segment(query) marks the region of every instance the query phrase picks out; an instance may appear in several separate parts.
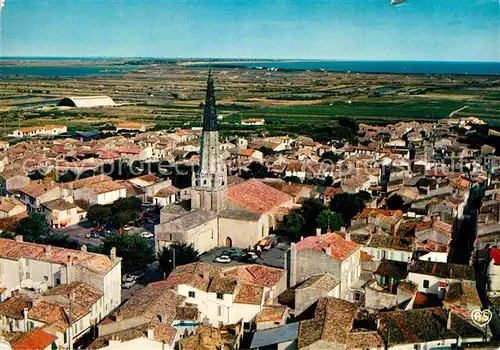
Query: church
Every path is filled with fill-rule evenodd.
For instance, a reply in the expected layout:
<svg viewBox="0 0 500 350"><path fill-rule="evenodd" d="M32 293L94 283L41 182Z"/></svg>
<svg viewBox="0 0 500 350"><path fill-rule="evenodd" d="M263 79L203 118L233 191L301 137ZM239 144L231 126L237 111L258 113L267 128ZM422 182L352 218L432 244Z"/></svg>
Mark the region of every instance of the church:
<svg viewBox="0 0 500 350"><path fill-rule="evenodd" d="M245 248L249 246L253 246L261 239L268 235L276 226L276 215L285 208L290 208L294 205L292 197L261 182L253 179L229 186L227 176L227 168L221 156L219 146L219 123L216 111L216 105L213 76L209 72L203 118L203 128L201 144L199 169L192 179L191 196L191 205L189 211L178 205L169 205L163 208L160 214L160 223L155 226L155 248L157 252L164 247L176 242L191 244L201 253L220 246Z"/></svg>

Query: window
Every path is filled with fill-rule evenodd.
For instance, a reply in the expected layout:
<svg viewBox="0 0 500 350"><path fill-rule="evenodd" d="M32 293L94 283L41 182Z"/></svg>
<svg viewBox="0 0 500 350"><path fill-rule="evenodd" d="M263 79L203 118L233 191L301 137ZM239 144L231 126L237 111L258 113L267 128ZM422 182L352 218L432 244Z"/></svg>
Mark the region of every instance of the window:
<svg viewBox="0 0 500 350"><path fill-rule="evenodd" d="M83 322L82 318L79 322L79 328L82 329L83 329Z"/></svg>
<svg viewBox="0 0 500 350"><path fill-rule="evenodd" d="M56 282L55 280L56 285L60 285L61 283L61 282L60 278L56 278Z"/></svg>
<svg viewBox="0 0 500 350"><path fill-rule="evenodd" d="M30 260L28 259L26 259L26 266L30 266Z"/></svg>
<svg viewBox="0 0 500 350"><path fill-rule="evenodd" d="M217 293L216 298L220 300L223 300L223 294L219 293Z"/></svg>
<svg viewBox="0 0 500 350"><path fill-rule="evenodd" d="M46 283L48 280L48 276L44 276L43 278Z"/></svg>
<svg viewBox="0 0 500 350"><path fill-rule="evenodd" d="M67 341L67 332L64 332L64 343L68 342Z"/></svg>
<svg viewBox="0 0 500 350"><path fill-rule="evenodd" d="M424 280L423 283L423 287L425 288L429 288L429 281L428 280Z"/></svg>
<svg viewBox="0 0 500 350"><path fill-rule="evenodd" d="M34 322L30 321L29 320L27 326L29 331L30 330L33 328L34 328Z"/></svg>
<svg viewBox="0 0 500 350"><path fill-rule="evenodd" d="M354 294L354 300L356 301L360 301L361 297L361 294L357 292L355 293Z"/></svg>
<svg viewBox="0 0 500 350"><path fill-rule="evenodd" d="M220 306L218 306L217 311L217 315L220 316L222 315L222 307Z"/></svg>
<svg viewBox="0 0 500 350"><path fill-rule="evenodd" d="M30 273L28 272L26 272L25 277L26 275L26 279L30 279Z"/></svg>
<svg viewBox="0 0 500 350"><path fill-rule="evenodd" d="M188 294L189 297L191 298L195 298L195 292L193 291L189 291Z"/></svg>
<svg viewBox="0 0 500 350"><path fill-rule="evenodd" d="M243 325L245 330L249 330L250 328L250 323L248 322L244 322Z"/></svg>

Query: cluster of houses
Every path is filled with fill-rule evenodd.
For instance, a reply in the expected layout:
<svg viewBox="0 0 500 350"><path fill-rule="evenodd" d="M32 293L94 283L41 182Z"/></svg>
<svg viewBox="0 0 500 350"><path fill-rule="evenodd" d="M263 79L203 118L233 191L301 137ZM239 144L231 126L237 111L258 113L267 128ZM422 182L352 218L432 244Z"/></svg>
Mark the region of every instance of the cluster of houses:
<svg viewBox="0 0 500 350"><path fill-rule="evenodd" d="M360 125L358 144L321 144L307 137L273 136L234 137L219 142L213 83L209 77L202 131L180 129L175 132L140 132L134 136L118 136L85 142L73 139L38 140L3 148L0 158L0 179L4 196L0 200L0 222L34 211L43 213L52 227L65 227L83 221L86 213L79 204L109 204L120 198L135 196L162 207L159 224L155 228L156 251L177 242L192 244L201 254L218 246L249 248L280 226L288 214L310 198L316 198L327 204L339 193L369 192L365 207L337 232L317 230L315 236L303 237L283 250L284 269L258 264L219 265L212 262L199 262L178 266L163 280L149 284L123 303L121 299L121 260L113 249L108 256L89 253L84 245L80 251L23 242L22 235L13 240L0 239L0 325L15 349L31 344L39 349L68 348L87 334L93 335L89 348L208 349L415 349L450 348L493 341L498 335L498 312L500 301L500 247L496 241L500 234L500 161L495 148L487 145L472 149L462 138L482 122L476 118L448 119L432 123L407 122L384 126ZM33 169L60 173L70 170L79 175L116 160L167 161L170 165L199 166L187 188L174 187L170 178L151 173L126 180L117 180L102 174L63 183L30 179L26 174ZM477 222L464 241L470 245L455 247L455 241L461 239L460 223L470 219L473 204ZM233 174L250 171L252 162L262 163L269 177L246 180ZM473 311L489 308L493 315L490 325L473 321ZM457 263L457 248L471 254L468 261ZM482 258L486 267L483 272L473 266ZM478 204L473 199L477 190L484 194ZM335 161L325 162L325 154L336 154ZM123 125L125 129L134 129L138 125Z"/></svg>

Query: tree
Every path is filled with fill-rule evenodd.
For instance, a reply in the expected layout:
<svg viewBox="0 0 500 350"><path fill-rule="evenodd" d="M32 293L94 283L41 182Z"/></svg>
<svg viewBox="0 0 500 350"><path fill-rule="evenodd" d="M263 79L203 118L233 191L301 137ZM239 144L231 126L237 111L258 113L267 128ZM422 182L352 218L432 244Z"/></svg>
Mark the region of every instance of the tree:
<svg viewBox="0 0 500 350"><path fill-rule="evenodd" d="M114 246L116 249L117 256L123 259L122 264L124 272L134 272L145 267L147 265L155 260L154 255L154 251L148 239L142 237L137 235L130 235L115 233L105 237L102 244L101 252L107 254Z"/></svg>
<svg viewBox="0 0 500 350"><path fill-rule="evenodd" d="M392 210L404 210L405 204L403 199L400 195L396 194L389 197L386 202L387 204L387 209Z"/></svg>
<svg viewBox="0 0 500 350"><path fill-rule="evenodd" d="M357 215L361 211L365 208L364 199L362 198L367 198L365 194L360 192L355 194L346 193L342 193L336 194L330 202L330 210L341 214L345 223L348 225L353 217Z"/></svg>
<svg viewBox="0 0 500 350"><path fill-rule="evenodd" d="M199 261L199 252L194 248L192 244L180 243L174 243L168 247L164 247L158 256L159 265L167 277L171 272L175 266L179 266L187 264L194 262ZM173 256L175 251L175 257Z"/></svg>
<svg viewBox="0 0 500 350"><path fill-rule="evenodd" d="M50 232L50 228L45 218L42 214L36 213L31 213L29 217L23 218L19 223L16 229L16 233L19 235L23 235L23 240L30 242L38 242L42 240Z"/></svg>
<svg viewBox="0 0 500 350"><path fill-rule="evenodd" d="M131 222L137 220L138 216L136 212L129 210L125 211L115 213L114 211L110 221L111 221L115 228L121 228Z"/></svg>
<svg viewBox="0 0 500 350"><path fill-rule="evenodd" d="M112 215L111 209L110 206L96 205L92 205L88 208L87 215L87 219L92 222L97 223L102 225L103 224L110 222Z"/></svg>
<svg viewBox="0 0 500 350"><path fill-rule="evenodd" d="M343 157L341 154L335 153L331 151L326 151L321 155L320 162L335 163L339 162L338 161L343 159Z"/></svg>
<svg viewBox="0 0 500 350"><path fill-rule="evenodd" d="M324 209L319 215L317 219L318 226L321 227L323 232L325 232L329 229L333 231L339 231L340 229L344 224L343 218L341 214L333 212L327 209Z"/></svg>
<svg viewBox="0 0 500 350"><path fill-rule="evenodd" d="M269 156L273 156L276 152L271 148L269 147L263 146L259 148L259 151L262 152L265 157Z"/></svg>
<svg viewBox="0 0 500 350"><path fill-rule="evenodd" d="M62 175L58 178L58 182L63 183L65 183L73 181L76 179L76 175L73 171L69 170Z"/></svg>
<svg viewBox="0 0 500 350"><path fill-rule="evenodd" d="M283 180L287 182L298 184L301 184L302 182L300 178L296 176L288 176L283 179Z"/></svg>
<svg viewBox="0 0 500 350"><path fill-rule="evenodd" d="M324 209L322 200L317 199L309 198L304 201L302 205L301 210L305 223L303 231L304 236L314 235L317 227L318 226L317 219L319 215L322 211Z"/></svg>
<svg viewBox="0 0 500 350"><path fill-rule="evenodd" d="M136 197L131 197L127 198L120 198L114 202L111 206L111 210L113 214L114 215L121 212L126 211L140 212L141 210L142 201L140 198Z"/></svg>
<svg viewBox="0 0 500 350"><path fill-rule="evenodd" d="M264 178L269 176L270 175L267 167L264 165L258 162L253 162L248 165L248 171L244 174L246 178Z"/></svg>
<svg viewBox="0 0 500 350"><path fill-rule="evenodd" d="M292 235L294 240L297 241L300 239L301 233L305 224L305 222L304 217L303 217L301 212L297 210L295 210L285 217L285 226L287 231Z"/></svg>

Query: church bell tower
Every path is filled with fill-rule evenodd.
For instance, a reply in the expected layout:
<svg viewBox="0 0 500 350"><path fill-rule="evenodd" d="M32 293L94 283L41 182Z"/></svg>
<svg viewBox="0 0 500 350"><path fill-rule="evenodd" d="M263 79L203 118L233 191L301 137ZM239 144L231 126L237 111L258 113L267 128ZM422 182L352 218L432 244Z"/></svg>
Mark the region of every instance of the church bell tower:
<svg viewBox="0 0 500 350"><path fill-rule="evenodd" d="M211 72L209 72L203 118L203 128L200 152L200 160L198 172L193 178L191 196L191 209L202 209L217 212L225 209L227 204L227 173L225 164L220 156L219 145L219 125L217 116L214 89L214 84Z"/></svg>

